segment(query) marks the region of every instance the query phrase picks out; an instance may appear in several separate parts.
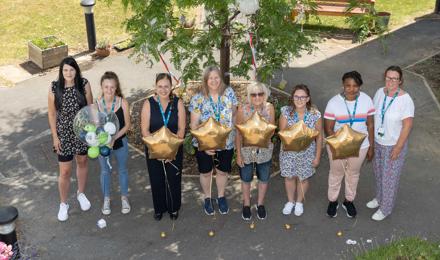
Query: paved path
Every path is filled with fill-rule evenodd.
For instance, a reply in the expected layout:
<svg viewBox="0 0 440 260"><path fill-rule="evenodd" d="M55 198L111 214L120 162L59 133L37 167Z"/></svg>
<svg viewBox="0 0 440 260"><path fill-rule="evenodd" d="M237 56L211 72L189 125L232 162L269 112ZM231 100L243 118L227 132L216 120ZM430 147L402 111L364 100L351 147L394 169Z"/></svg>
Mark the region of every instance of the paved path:
<svg viewBox="0 0 440 260"><path fill-rule="evenodd" d="M128 216L122 216L117 192L113 192L113 214L105 218L109 226L103 230L97 229L96 222L101 216L100 210L101 202L98 175L98 165L96 161L91 162L87 193L92 203L92 209L85 213L81 213L72 191L70 218L66 223L60 223L55 219L58 207L57 174L57 160L49 150L51 142L47 129L46 111L48 84L57 77L54 72L22 82L12 89L0 89L0 103L3 109L0 114L0 204L13 204L20 210L19 227L26 254L33 247L37 247L42 259L164 259L180 257L186 259L297 259L329 259L352 258L354 253L363 251L373 245L365 241L372 238L374 245L409 235L417 235L437 240L440 229L438 200L440 193L438 176L440 148L440 113L422 79L409 73L405 72L405 87L414 99L416 106L415 127L411 137L410 150L402 178L396 209L391 217L380 223L373 222L370 217L373 212L363 206L374 194L374 183L371 164L363 166L356 204L358 208L358 216L355 220L346 218L341 209L337 218L331 219L325 216L328 163L324 156L307 196L304 215L299 218L293 216L285 217L280 212L285 200L283 182L279 176L272 178L267 196L268 220L255 222L257 227L253 230L240 218L241 204L239 181L232 181L227 194L230 200L231 212L226 216L207 217L202 213L200 188L197 179L185 178L183 182L183 203L180 217L174 224L166 217L160 222L154 221L150 189L144 158L134 150L130 150L130 197L133 209ZM319 62L311 62L312 56L303 58L302 63L311 65L284 69L284 76L291 85L303 82L311 87L314 101L322 110L329 98L340 91L340 78L345 71L357 69L365 79L364 91L371 95L382 85L382 74L387 65L396 64L405 67L440 50L440 20L421 20L392 33L388 42L388 55L382 56L380 42L374 41L341 53ZM115 56L94 63L92 68L85 68L84 75L91 81L95 95L99 93L98 82L100 75L107 70L114 70L121 76L124 93L132 100L143 96L146 90L152 86L155 73L162 70L160 63L150 68L140 64L136 64L123 56ZM345 244L346 239L356 239L361 245L349 246ZM216 230L216 236L210 239L207 234L210 229ZM159 237L160 231L166 231L169 236L163 240ZM283 228L286 222L294 227L288 231ZM343 237L336 237L337 231L343 231Z"/></svg>

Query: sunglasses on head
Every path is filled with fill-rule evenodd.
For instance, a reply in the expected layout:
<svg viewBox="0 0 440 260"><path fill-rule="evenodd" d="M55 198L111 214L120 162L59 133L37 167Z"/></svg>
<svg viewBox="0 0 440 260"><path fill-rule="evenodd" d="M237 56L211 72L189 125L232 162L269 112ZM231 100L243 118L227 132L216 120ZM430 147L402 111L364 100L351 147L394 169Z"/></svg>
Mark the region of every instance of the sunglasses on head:
<svg viewBox="0 0 440 260"><path fill-rule="evenodd" d="M258 97L256 96L261 97L262 97L266 94L264 92L261 92L257 93L251 93L250 96L253 97Z"/></svg>

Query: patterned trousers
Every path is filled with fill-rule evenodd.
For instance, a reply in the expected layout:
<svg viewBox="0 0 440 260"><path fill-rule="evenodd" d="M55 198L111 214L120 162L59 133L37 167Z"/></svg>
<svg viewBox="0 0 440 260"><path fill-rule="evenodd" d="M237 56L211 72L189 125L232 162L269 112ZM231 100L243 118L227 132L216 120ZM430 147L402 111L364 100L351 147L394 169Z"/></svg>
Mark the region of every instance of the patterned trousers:
<svg viewBox="0 0 440 260"><path fill-rule="evenodd" d="M406 154L407 154L408 146L406 142L399 156L396 160L391 160L391 153L394 146L387 146L381 145L376 142L375 145L375 152L373 164L375 177L376 181L376 199L378 200L381 212L387 217L391 213L394 206L397 194L400 177Z"/></svg>

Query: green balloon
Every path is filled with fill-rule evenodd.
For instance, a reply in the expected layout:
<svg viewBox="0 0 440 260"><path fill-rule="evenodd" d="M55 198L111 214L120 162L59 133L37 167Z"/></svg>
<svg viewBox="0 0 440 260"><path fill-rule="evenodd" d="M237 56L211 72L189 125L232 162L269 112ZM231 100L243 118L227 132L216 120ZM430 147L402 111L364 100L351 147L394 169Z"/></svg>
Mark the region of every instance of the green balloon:
<svg viewBox="0 0 440 260"><path fill-rule="evenodd" d="M96 126L92 124L88 124L84 126L84 130L88 132L95 132L96 130Z"/></svg>
<svg viewBox="0 0 440 260"><path fill-rule="evenodd" d="M98 157L100 153L99 148L100 147L94 146L90 147L88 149L88 156L92 159L94 159Z"/></svg>
<svg viewBox="0 0 440 260"><path fill-rule="evenodd" d="M106 132L101 132L100 134L99 132L98 138L100 145L105 145L107 143L108 139L108 133Z"/></svg>

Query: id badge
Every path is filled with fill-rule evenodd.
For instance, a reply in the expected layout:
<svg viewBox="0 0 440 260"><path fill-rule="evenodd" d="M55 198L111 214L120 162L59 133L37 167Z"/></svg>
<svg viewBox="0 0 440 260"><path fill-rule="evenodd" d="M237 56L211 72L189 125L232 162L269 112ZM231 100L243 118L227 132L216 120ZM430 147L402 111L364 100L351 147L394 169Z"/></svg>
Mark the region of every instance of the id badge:
<svg viewBox="0 0 440 260"><path fill-rule="evenodd" d="M377 131L378 135L382 137L383 137L385 133L385 129L382 127L380 127Z"/></svg>

